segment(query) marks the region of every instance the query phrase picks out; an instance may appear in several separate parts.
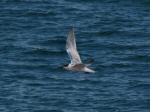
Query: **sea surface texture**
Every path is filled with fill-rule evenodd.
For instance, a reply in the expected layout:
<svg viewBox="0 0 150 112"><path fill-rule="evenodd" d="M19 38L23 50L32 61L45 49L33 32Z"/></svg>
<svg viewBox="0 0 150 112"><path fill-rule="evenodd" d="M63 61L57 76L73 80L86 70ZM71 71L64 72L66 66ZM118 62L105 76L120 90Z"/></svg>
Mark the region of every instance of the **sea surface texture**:
<svg viewBox="0 0 150 112"><path fill-rule="evenodd" d="M0 112L150 112L150 0L0 0ZM94 61L90 67L97 72L94 74L90 74L79 72L73 72L65 70L61 67L66 64L71 62L65 49L67 35L69 30L74 25L78 50L83 62L86 63L90 60Z"/></svg>

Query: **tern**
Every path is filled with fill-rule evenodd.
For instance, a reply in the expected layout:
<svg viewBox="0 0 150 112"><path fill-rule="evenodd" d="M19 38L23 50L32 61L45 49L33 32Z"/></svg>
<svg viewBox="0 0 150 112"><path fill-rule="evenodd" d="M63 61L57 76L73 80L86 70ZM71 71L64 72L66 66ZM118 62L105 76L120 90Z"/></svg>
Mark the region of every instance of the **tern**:
<svg viewBox="0 0 150 112"><path fill-rule="evenodd" d="M75 35L74 30L74 28L73 28L69 31L66 43L66 50L70 58L71 62L71 63L65 66L64 65L64 69L72 71L86 72L89 73L94 73L96 72L88 67L90 65L84 64L82 62L80 56L77 50L76 43Z"/></svg>

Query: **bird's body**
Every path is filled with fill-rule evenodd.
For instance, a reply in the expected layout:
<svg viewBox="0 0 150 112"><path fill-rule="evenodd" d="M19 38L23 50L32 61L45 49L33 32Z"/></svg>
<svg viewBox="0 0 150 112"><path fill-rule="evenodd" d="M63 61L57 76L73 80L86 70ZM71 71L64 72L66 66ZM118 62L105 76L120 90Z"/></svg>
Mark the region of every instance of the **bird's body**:
<svg viewBox="0 0 150 112"><path fill-rule="evenodd" d="M66 50L71 60L71 63L64 67L66 70L77 71L85 72L94 73L95 71L89 68L88 67L87 65L83 64L80 58L80 56L77 50L76 46L76 42L74 33L74 29L72 28L68 35L67 41L66 44Z"/></svg>
<svg viewBox="0 0 150 112"><path fill-rule="evenodd" d="M95 71L89 68L84 64L77 64L75 65L69 65L63 68L67 69L65 70L78 71L87 72L94 73Z"/></svg>

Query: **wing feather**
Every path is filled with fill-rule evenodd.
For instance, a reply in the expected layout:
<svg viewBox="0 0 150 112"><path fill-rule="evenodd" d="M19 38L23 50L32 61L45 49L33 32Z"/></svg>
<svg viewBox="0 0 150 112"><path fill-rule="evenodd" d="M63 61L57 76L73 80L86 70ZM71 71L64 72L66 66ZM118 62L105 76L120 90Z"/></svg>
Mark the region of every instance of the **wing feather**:
<svg viewBox="0 0 150 112"><path fill-rule="evenodd" d="M71 64L73 65L82 63L80 56L77 50L75 37L74 30L72 27L71 32L70 30L67 38L66 46L66 50L71 60Z"/></svg>

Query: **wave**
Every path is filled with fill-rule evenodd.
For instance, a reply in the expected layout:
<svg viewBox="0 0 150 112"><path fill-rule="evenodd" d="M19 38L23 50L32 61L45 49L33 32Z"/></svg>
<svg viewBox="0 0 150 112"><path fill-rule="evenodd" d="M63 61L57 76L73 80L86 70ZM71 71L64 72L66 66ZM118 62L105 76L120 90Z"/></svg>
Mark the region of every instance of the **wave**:
<svg viewBox="0 0 150 112"><path fill-rule="evenodd" d="M150 56L148 55L142 55L136 54L138 55L130 56L129 56L123 60L126 60L139 62L143 62L147 63L150 62Z"/></svg>
<svg viewBox="0 0 150 112"><path fill-rule="evenodd" d="M33 11L34 10L26 12L25 11L25 15L28 16L40 16L38 17L47 16L52 16L57 15L53 12L49 11L39 11L37 10Z"/></svg>
<svg viewBox="0 0 150 112"><path fill-rule="evenodd" d="M63 50L54 50L40 49L34 49L24 52L25 56L27 54L33 56L31 55L35 55L40 56L38 55L43 56L58 56L64 54L65 54L67 53Z"/></svg>

